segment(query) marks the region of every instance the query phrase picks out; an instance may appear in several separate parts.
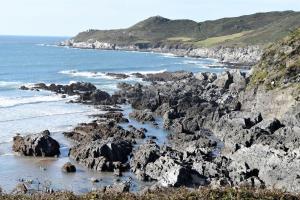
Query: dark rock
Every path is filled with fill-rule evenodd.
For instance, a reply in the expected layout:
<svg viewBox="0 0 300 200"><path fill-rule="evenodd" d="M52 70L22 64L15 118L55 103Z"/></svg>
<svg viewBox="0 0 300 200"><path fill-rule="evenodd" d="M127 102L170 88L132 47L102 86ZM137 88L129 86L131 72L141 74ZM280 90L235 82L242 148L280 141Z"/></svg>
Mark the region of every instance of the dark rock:
<svg viewBox="0 0 300 200"><path fill-rule="evenodd" d="M132 73L131 75L135 76L137 78L143 78L141 79L145 78L145 75L144 75L140 73Z"/></svg>
<svg viewBox="0 0 300 200"><path fill-rule="evenodd" d="M118 123L127 123L130 121L126 118L124 118L124 116L122 112L109 111L109 112L102 114L93 115L93 117L104 118L108 119L112 119L116 121Z"/></svg>
<svg viewBox="0 0 300 200"><path fill-rule="evenodd" d="M277 119L274 119L270 120L265 120L259 123L254 127L253 127L254 129L257 128L261 129L269 133L270 134L272 134L277 130L282 127L284 127L283 123L282 125L281 122Z"/></svg>
<svg viewBox="0 0 300 200"><path fill-rule="evenodd" d="M153 74L147 74L145 78L142 79L145 81L153 81L151 82L160 81L165 81L163 82L172 81L176 81L188 78L193 76L193 74L189 72L181 71L177 71L179 72L165 72Z"/></svg>
<svg viewBox="0 0 300 200"><path fill-rule="evenodd" d="M141 129L137 129L134 127L130 127L129 129L130 133L132 133L134 138L140 139L144 139L146 137L145 134L146 131L142 128Z"/></svg>
<svg viewBox="0 0 300 200"><path fill-rule="evenodd" d="M158 159L160 155L160 151L159 147L156 143L148 141L150 142L143 144L133 153L133 157L130 163L131 168L133 172L137 174L137 178L142 180L146 180L145 173L145 167L146 167L148 163L155 162L157 158Z"/></svg>
<svg viewBox="0 0 300 200"><path fill-rule="evenodd" d="M155 119L151 111L149 110L134 110L133 112L129 114L129 117L136 119L137 121L144 122L155 121Z"/></svg>
<svg viewBox="0 0 300 200"><path fill-rule="evenodd" d="M197 172L168 156L162 156L155 161L156 162L150 163L146 166L145 174L149 177L154 180L157 180L161 185L166 187L171 186L175 187L184 186L201 185L205 185L207 184L206 179L207 178L203 177Z"/></svg>
<svg viewBox="0 0 300 200"><path fill-rule="evenodd" d="M100 105L98 104L106 105L110 105L112 104L110 95L106 92L100 90L97 90L93 91L90 95L90 100L94 103L92 104Z"/></svg>
<svg viewBox="0 0 300 200"><path fill-rule="evenodd" d="M73 83L69 85L62 85L50 84L48 87L47 85L43 83L36 84L31 88L34 89L39 90L39 89L52 91L53 92L65 95L70 95L70 96L74 95L78 95L80 96L78 100L77 101L82 103L86 103L98 105L111 105L115 104L115 103L110 95L106 92L100 90L96 88L97 87L90 83L80 82L76 82L78 83ZM27 87L23 86L22 88L24 89Z"/></svg>
<svg viewBox="0 0 300 200"><path fill-rule="evenodd" d="M125 79L129 77L129 75L120 73L106 73L107 76L109 76L113 77L117 79Z"/></svg>
<svg viewBox="0 0 300 200"><path fill-rule="evenodd" d="M230 84L229 89L231 92L232 93L238 93L246 88L247 82L245 76L245 74L241 73L240 70L231 70L230 73L232 78L232 82L234 83Z"/></svg>
<svg viewBox="0 0 300 200"><path fill-rule="evenodd" d="M71 164L73 163L68 162L67 163L63 165L62 170L63 172L68 173L72 173L76 172L76 168L75 165Z"/></svg>
<svg viewBox="0 0 300 200"><path fill-rule="evenodd" d="M20 89L23 90L29 90L29 88L25 86L21 86Z"/></svg>
<svg viewBox="0 0 300 200"><path fill-rule="evenodd" d="M272 187L283 188L283 187L290 191L298 191L297 187L294 186L297 181L297 176L294 172L298 170L299 160L295 155L299 155L299 151L287 153L281 150L276 150L266 145L256 144L248 148L242 148L230 156L230 163L228 167L230 173L228 174L234 185L242 185L246 183L253 187L266 187L270 188Z"/></svg>
<svg viewBox="0 0 300 200"><path fill-rule="evenodd" d="M128 157L132 150L132 145L129 141L118 139L111 139L105 140L100 140L102 141L97 140L92 142L80 144L70 149L70 153L69 154L71 158L83 165L91 169L99 171L113 171L113 162L119 161L123 163L127 162Z"/></svg>
<svg viewBox="0 0 300 200"><path fill-rule="evenodd" d="M48 157L59 156L60 154L60 149L59 151L60 146L58 142L50 137L50 133L49 131L45 131L39 134L30 135L22 137L23 136L15 136L13 139L13 150L25 156Z"/></svg>
<svg viewBox="0 0 300 200"><path fill-rule="evenodd" d="M72 132L67 132L63 133L65 136L69 138L78 142L86 142L93 141L101 139L107 139L112 137L115 138L133 139L137 139L144 138L145 136L144 131L133 128L129 130L126 130L120 126L115 123L115 121L106 121L105 119L105 121L86 123L79 124Z"/></svg>
<svg viewBox="0 0 300 200"><path fill-rule="evenodd" d="M234 82L233 81L233 80L232 76L229 71L226 71L222 73L223 74L218 75L217 79L213 82L213 84L222 89L229 89L229 85Z"/></svg>

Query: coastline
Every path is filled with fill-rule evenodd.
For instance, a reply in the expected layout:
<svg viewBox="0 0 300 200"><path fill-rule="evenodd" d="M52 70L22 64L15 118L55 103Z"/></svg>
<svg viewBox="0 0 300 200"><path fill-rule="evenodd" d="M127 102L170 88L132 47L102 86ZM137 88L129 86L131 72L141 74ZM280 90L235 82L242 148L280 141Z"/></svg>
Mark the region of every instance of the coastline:
<svg viewBox="0 0 300 200"><path fill-rule="evenodd" d="M75 141L77 145L70 148L69 157L74 164L99 173L110 173L111 177L117 177L112 185L101 185L99 190L124 192L135 191L129 189L131 184L135 187L137 180L150 185L136 192L151 191L156 188L184 187L195 188L202 186L209 186L217 188L248 185L257 188L275 189L285 189L289 192L298 193L300 188L294 188L289 182L294 176L287 168L278 168L278 176L269 178L264 175L272 172L267 165L261 165L263 159L256 155L270 153L277 159L286 164L292 164L289 159L293 160L292 169L296 168L298 162L292 156L292 151L297 148L297 144L290 145L287 153L278 143L283 138L263 138L268 134L280 135L284 131L297 132L297 125L287 124L283 118L275 119L268 118L266 113L259 109L261 113L240 109L244 104L238 94L243 91L247 91L247 77L237 69L217 75L212 73L166 72L146 75L145 79L153 84L148 85L119 83L119 91L111 95L99 90L89 83L79 83L63 86L54 84L47 86L43 84L38 84L32 89L47 90L64 94L75 94L79 91L80 98L75 103L99 106L107 113L97 115L98 119L91 123L79 124L73 131L64 133L65 138ZM168 136L168 144L159 141L157 136L151 134L152 124L154 133L159 122L157 117L162 118L162 123L157 130L165 129L173 133ZM141 122L140 126L129 124L128 118L133 118L137 121ZM253 138L257 133L260 137L249 144L248 137L249 133ZM132 109L126 111L120 106L127 102ZM136 179L126 179L130 170ZM288 176L278 182L280 174ZM192 98L186 98L185 93L193 94ZM101 154L89 154L88 151L101 152ZM179 99L180 104L175 104L174 99ZM237 137L236 133L242 133L242 137ZM102 177L98 183L104 183ZM104 163L98 161L101 159L105 159ZM107 149L108 153L99 149ZM201 98L200 104L195 103ZM250 94L245 94L248 100ZM257 174L257 170L264 172ZM245 169L243 163L249 168ZM264 90L259 94L265 94ZM289 140L288 136L285 140ZM246 160L250 157L250 161Z"/></svg>
<svg viewBox="0 0 300 200"><path fill-rule="evenodd" d="M170 54L179 57L201 58L205 58L218 59L219 63L224 64L230 66L227 68L249 69L259 61L264 50L259 46L231 47L227 47L223 46L208 48L187 48L177 47L175 48L163 46L151 47L146 47L135 45L122 45L122 46L110 43L104 42L94 41L80 42L76 42L72 39L58 43L58 46L64 46L72 48L84 49L107 50L125 51L148 52L167 54Z"/></svg>
<svg viewBox="0 0 300 200"><path fill-rule="evenodd" d="M154 185L144 189L172 187L182 187L196 188L204 186L215 188L248 186L254 188L260 188L284 190L293 193L299 193L300 187L294 184L298 182L297 169L299 165L299 134L300 129L299 118L299 71L282 73L280 66L291 58L295 59L293 51L286 51L285 43L281 42L268 50L264 54L259 64L254 67L252 76L248 76L239 70L226 71L219 74L204 72L196 73L180 71L174 72L165 72L154 74L134 74L151 84L131 83L118 82L118 90L112 94L99 90L94 84L80 82L62 85L39 83L30 88L24 86L19 89L26 90L45 90L65 95L80 95L73 103L98 106L103 111L108 112L98 115L95 121L78 125L73 131L63 133L65 137L76 142L75 146L71 147L68 155L72 161L90 170L107 173L116 177L114 184L104 186L103 191L115 191L126 192L130 191L131 179L120 184L122 173L133 172L137 179L144 182L155 181ZM44 133L24 137L18 136L14 151L29 156L41 148L34 148L21 141L27 141L39 139L47 140L49 135ZM149 128L143 127L148 123L161 130L160 124L171 133L168 137L168 144L161 145L156 135L148 135ZM141 128L128 124L130 117L143 123ZM285 82L275 82L272 75L279 73ZM130 105L133 110L125 113L120 105ZM124 80L125 74L110 73L110 75ZM287 55L278 59L281 54L284 49ZM262 69L266 72L265 77L260 74ZM291 45L300 40L293 38ZM297 70L298 65L292 65L292 69ZM102 182L102 179L93 179L92 181ZM123 123L128 127L118 126Z"/></svg>

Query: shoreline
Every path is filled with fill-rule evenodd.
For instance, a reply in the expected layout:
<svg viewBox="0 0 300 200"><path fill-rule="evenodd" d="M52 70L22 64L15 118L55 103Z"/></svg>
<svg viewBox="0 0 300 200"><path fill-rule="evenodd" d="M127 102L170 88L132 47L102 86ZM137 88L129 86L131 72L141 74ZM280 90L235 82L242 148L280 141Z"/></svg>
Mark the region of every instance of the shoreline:
<svg viewBox="0 0 300 200"><path fill-rule="evenodd" d="M260 60L263 51L261 47L257 46L235 47L221 47L223 46L208 48L169 48L165 47L147 48L141 48L138 46L133 45L125 46L117 46L119 45L109 43L96 41L97 42L75 42L72 40L65 40L67 41L59 42L58 46L73 48L82 49L107 50L120 51L137 52L150 53L169 54L176 57L198 58L211 59L216 59L221 64L227 65L229 69L244 69L248 70Z"/></svg>
<svg viewBox="0 0 300 200"><path fill-rule="evenodd" d="M247 134L255 135L259 130L261 135L279 133L289 126L283 125L281 121L268 119L265 115L247 111L241 109L241 103L236 91L244 91L247 83L245 75L238 70L233 70L218 75L211 73L170 72L147 75L146 80L153 83L149 85L131 84L121 83L118 90L111 96L97 89L89 83L79 83L62 86L53 84L49 86L42 84L37 84L33 89L47 90L64 94L70 92L74 94L78 94L82 97L72 103L92 105L97 105L108 112L98 116L96 122L80 124L72 131L59 136L79 143L69 149L69 159L81 167L78 169L91 170L96 174L107 173L113 180L116 173L125 175L121 180L126 182L112 181L113 185L102 185L105 180L99 179L104 190L124 183L124 189L127 188L126 181L129 170L133 180L133 186L142 186L139 184L155 180L154 184L145 189L186 186L194 189L198 186L219 187L225 186L229 187L253 184L252 179L256 181L252 187L261 187L269 189L276 183L274 179L268 180L262 175L258 176L255 170L266 171L268 166L260 166L261 158L255 155L260 154L273 153L275 157L286 164L293 155L288 153L285 158L281 156L285 153L276 145L277 138L272 139L274 143L268 144L268 138L254 141L249 145ZM110 154L102 154L113 167L116 161L122 163L119 168L110 168L94 166L93 162L97 162L99 154L95 157L87 152L92 151L98 152L97 148L102 148L106 145L118 146L119 141L130 142L132 146L131 153L124 154L128 149L124 146L117 150L117 155L125 155L121 160L111 160ZM145 125L156 121L153 116L163 117L163 128L170 131L167 145L159 143L157 139L148 138L145 133L139 131L145 128L149 130ZM135 125L125 128L127 124L126 119L132 118L143 121L140 127ZM109 107L115 105L122 105L126 102L130 104L130 109L124 113L124 107ZM287 192L298 192L299 188L293 188L287 184ZM286 188L279 185L289 183L284 179L274 188L281 189ZM186 90L193 93L191 99L185 97ZM250 167L250 172L242 166L245 161ZM224 146L217 143L225 138L227 133L229 138L224 140ZM180 104L173 104L173 98L180 99ZM235 130L243 134L242 138L236 137ZM243 159L251 154L251 162ZM175 106L175 110L171 108L168 102ZM181 90L177 95L173 90ZM117 127L125 122L123 128ZM285 168L281 173L287 173ZM213 117L221 114L220 118ZM202 99L200 105L198 98ZM202 91L196 90L203 87ZM290 148L296 148L296 144ZM230 127L235 128L232 132ZM193 111L197 109L200 113ZM93 99L96 95L98 99ZM204 164L208 168L203 168Z"/></svg>

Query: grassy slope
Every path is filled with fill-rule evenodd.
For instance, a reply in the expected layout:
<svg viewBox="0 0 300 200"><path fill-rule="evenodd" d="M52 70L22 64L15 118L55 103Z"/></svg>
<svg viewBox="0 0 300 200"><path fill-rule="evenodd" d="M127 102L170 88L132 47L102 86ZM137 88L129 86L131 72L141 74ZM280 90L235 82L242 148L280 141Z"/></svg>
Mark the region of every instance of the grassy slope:
<svg viewBox="0 0 300 200"><path fill-rule="evenodd" d="M245 35L252 32L253 31L244 31L242 32L236 33L229 35L215 37L211 37L207 39L199 41L195 41L194 44L195 45L201 47L209 47L214 46L220 44L225 44L230 42L235 41L239 39Z"/></svg>
<svg viewBox="0 0 300 200"><path fill-rule="evenodd" d="M77 42L82 41L95 40L115 43L121 45L126 45L140 43L147 43L151 46L154 46L158 44L168 44L166 45L178 44L190 46L206 46L208 47L220 45L226 45L230 46L239 45L239 46L252 44L257 45L265 45L281 38L286 35L292 30L300 26L300 12L284 11L286 12L278 12L258 13L256 14L230 18L225 18L217 20L207 21L198 23L190 20L171 20L158 16L147 19L127 29L111 30L104 31L100 30L92 30L80 33L74 38Z"/></svg>
<svg viewBox="0 0 300 200"><path fill-rule="evenodd" d="M250 81L251 85L265 85L267 89L271 89L281 87L285 87L291 85L296 85L300 88L300 84L296 80L297 78L300 79L300 29L297 29L288 36L277 42L269 46L265 51L260 62L253 68L253 72Z"/></svg>

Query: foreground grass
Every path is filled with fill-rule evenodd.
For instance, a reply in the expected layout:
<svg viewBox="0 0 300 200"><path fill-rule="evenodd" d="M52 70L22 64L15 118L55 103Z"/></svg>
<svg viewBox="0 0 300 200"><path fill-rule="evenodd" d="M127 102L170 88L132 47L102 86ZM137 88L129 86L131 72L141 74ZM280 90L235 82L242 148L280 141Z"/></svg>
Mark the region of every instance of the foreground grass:
<svg viewBox="0 0 300 200"><path fill-rule="evenodd" d="M263 190L259 189L257 190L244 188L242 189L235 189L231 188L223 189L211 189L205 188L197 190L189 190L185 188L180 188L178 189L172 189L160 190L149 192L142 194L124 193L118 194L114 193L94 192L79 196L69 192L62 192L50 194L19 195L4 195L0 196L1 200L55 200L94 200L98 199L109 200L170 200L186 200L184 199L193 200L216 200L214 199L228 200L235 199L240 200L245 199L250 200L254 199L271 200L295 200L300 199L300 195L291 194L280 191L274 190Z"/></svg>

